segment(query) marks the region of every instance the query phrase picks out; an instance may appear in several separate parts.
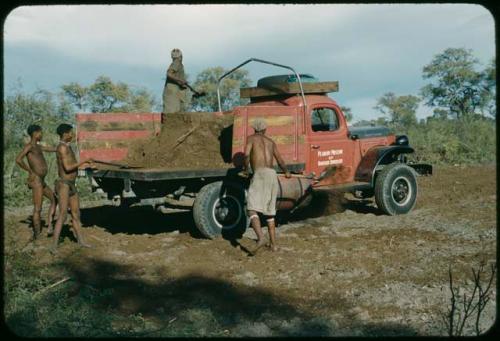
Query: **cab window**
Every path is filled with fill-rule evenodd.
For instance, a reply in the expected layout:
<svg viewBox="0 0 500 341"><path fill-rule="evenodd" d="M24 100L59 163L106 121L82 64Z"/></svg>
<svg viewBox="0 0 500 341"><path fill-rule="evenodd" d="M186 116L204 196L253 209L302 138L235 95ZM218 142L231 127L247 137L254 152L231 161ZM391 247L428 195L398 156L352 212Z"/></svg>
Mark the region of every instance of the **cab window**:
<svg viewBox="0 0 500 341"><path fill-rule="evenodd" d="M312 129L314 132L323 131L333 131L338 129L339 125L338 118L336 113L333 109L329 108L316 108L311 113L311 119Z"/></svg>

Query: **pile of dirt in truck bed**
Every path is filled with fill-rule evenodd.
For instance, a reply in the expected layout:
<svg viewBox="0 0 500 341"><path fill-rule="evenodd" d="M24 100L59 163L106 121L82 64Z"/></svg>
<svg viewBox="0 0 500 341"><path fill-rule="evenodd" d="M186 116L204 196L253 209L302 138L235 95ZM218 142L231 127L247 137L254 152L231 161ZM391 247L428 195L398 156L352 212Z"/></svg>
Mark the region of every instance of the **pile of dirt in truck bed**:
<svg viewBox="0 0 500 341"><path fill-rule="evenodd" d="M229 114L217 117L214 113L200 112L186 113L167 114L164 121L159 135L132 146L125 161L128 165L150 168L189 169L208 169L227 168L231 166L231 149L233 116Z"/></svg>

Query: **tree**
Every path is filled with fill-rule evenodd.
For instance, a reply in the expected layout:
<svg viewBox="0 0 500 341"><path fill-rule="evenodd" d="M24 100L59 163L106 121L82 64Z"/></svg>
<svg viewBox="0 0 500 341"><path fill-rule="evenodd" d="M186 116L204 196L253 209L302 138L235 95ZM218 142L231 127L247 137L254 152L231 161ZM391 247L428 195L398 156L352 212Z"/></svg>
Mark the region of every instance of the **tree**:
<svg viewBox="0 0 500 341"><path fill-rule="evenodd" d="M31 124L38 124L45 128L48 122L54 121L59 110L59 106L52 93L46 90L38 90L33 93L26 94L20 90L15 93L6 97L3 102L4 110L4 147L17 146L23 142L23 137L26 137L26 128Z"/></svg>
<svg viewBox="0 0 500 341"><path fill-rule="evenodd" d="M61 87L64 97L71 103L75 106L78 111L84 111L87 107L89 88L81 86L81 85L75 82L70 83Z"/></svg>
<svg viewBox="0 0 500 341"><path fill-rule="evenodd" d="M103 76L99 76L91 86L86 87L74 82L61 86L64 102L61 98L61 104L64 104L64 111L68 111L69 107L74 107L71 111L114 112L151 112L157 104L153 94L144 88L139 88L135 89L122 82L114 83L109 77Z"/></svg>
<svg viewBox="0 0 500 341"><path fill-rule="evenodd" d="M432 107L438 107L446 109L456 118L460 118L468 116L475 113L479 109L484 106L485 100L484 82L485 78L483 72L475 71L479 61L473 57L472 50L461 48L449 48L440 54L436 55L432 61L423 68L423 78L432 81L421 89L421 96L426 100L426 104Z"/></svg>
<svg viewBox="0 0 500 341"><path fill-rule="evenodd" d="M153 108L157 106L156 100L152 94L147 89L143 88L138 88L140 89L135 89L131 90L131 91L127 105L127 111L138 112L152 112Z"/></svg>
<svg viewBox="0 0 500 341"><path fill-rule="evenodd" d="M481 96L482 100L481 107L481 111L484 115L486 113L495 118L496 116L496 63L494 57L490 62L490 63L485 69L482 74L483 82L483 87Z"/></svg>
<svg viewBox="0 0 500 341"><path fill-rule="evenodd" d="M420 100L418 97L412 95L398 96L391 92L385 94L380 98L378 99L377 104L374 109L378 110L383 114L388 117L388 125L397 130L405 130L417 124L416 111L418 107Z"/></svg>
<svg viewBox="0 0 500 341"><path fill-rule="evenodd" d="M353 118L353 116L352 111L350 107L341 106L341 109L344 114L345 118L347 122L351 122Z"/></svg>
<svg viewBox="0 0 500 341"><path fill-rule="evenodd" d="M212 68L208 68L202 71L197 75L196 80L193 84L194 88L199 91L204 91L207 95L197 98L193 98L191 106L194 111L218 111L217 90L217 81L222 75L228 71L221 67L214 67ZM221 82L220 93L222 110L227 110L235 106L245 104L246 102L240 99L239 88L250 86L251 81L248 75L248 70L240 69L232 73Z"/></svg>
<svg viewBox="0 0 500 341"><path fill-rule="evenodd" d="M92 112L112 112L125 111L126 104L130 97L130 91L128 85L122 82L114 83L112 81L109 77L103 76L99 76L96 80L88 89L90 107Z"/></svg>

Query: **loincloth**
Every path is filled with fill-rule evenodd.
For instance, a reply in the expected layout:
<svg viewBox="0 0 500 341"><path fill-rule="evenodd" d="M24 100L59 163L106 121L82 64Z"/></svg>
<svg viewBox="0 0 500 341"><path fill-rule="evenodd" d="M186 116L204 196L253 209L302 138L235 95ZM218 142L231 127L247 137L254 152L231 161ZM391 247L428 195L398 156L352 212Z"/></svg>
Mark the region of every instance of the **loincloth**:
<svg viewBox="0 0 500 341"><path fill-rule="evenodd" d="M78 193L76 186L76 181L74 180L62 179L58 178L60 179L56 179L54 183L56 192L56 196L57 195L59 191L60 185L64 184L68 186L69 188L69 196L72 196Z"/></svg>
<svg viewBox="0 0 500 341"><path fill-rule="evenodd" d="M274 216L276 213L276 202L279 190L279 185L277 175L275 170L270 168L259 168L254 173L249 187L247 199L247 209L258 212L268 216Z"/></svg>

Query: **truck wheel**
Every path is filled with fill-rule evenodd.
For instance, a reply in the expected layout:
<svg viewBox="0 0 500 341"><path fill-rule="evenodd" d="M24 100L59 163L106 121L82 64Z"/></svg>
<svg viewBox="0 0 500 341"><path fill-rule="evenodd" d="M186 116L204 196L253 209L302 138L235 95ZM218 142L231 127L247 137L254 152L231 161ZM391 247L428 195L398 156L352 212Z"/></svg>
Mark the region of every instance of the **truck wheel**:
<svg viewBox="0 0 500 341"><path fill-rule="evenodd" d="M207 238L213 239L222 234L226 234L232 236L242 235L248 226L248 219L245 210L244 200L245 196L244 190L235 186L223 186L222 180L207 185L202 188L197 195L193 207L193 215L195 223L199 231Z"/></svg>
<svg viewBox="0 0 500 341"><path fill-rule="evenodd" d="M415 172L412 168L404 164L398 163L394 163L381 170L376 179L375 184L375 200L379 209L390 215L395 215L408 213L414 206L416 202L417 192L417 184Z"/></svg>

